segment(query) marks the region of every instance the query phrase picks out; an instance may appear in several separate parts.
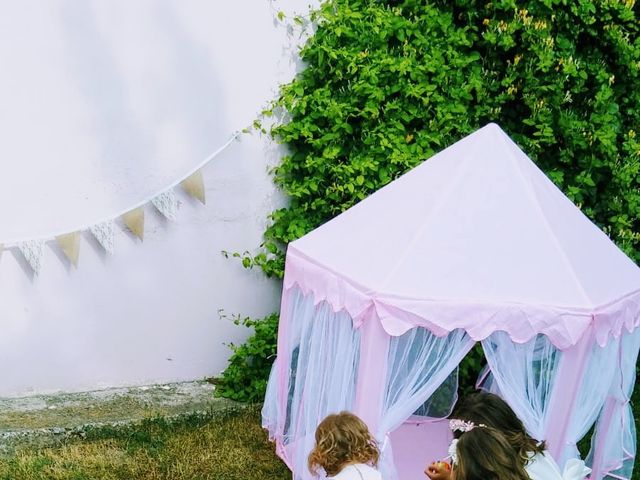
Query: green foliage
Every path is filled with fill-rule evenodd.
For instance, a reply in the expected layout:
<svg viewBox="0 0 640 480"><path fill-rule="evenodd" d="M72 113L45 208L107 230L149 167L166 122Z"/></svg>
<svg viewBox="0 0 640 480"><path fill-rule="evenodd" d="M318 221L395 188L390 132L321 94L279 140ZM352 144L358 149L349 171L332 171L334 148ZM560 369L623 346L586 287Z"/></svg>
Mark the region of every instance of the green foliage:
<svg viewBox="0 0 640 480"><path fill-rule="evenodd" d="M477 343L465 357L459 367L458 378L459 376L459 386L458 390L461 395L465 395L475 391L476 390L475 385L481 371L486 364L486 362L482 348L480 343Z"/></svg>
<svg viewBox="0 0 640 480"><path fill-rule="evenodd" d="M457 0L328 0L311 18L318 28L300 52L307 67L282 92L265 115L277 119L269 133L290 151L273 173L275 181L291 200L288 206L273 212L264 237L263 250L254 256L243 254L243 265L260 267L268 276L283 276L285 246L348 208L444 148L489 122L497 122L559 187L637 263L640 259L640 143L637 130L640 123L640 37L639 7L633 0L499 0L495 1ZM475 349L461 365L460 382L463 391L471 389L483 362L481 350Z"/></svg>
<svg viewBox="0 0 640 480"><path fill-rule="evenodd" d="M216 395L223 397L245 402L261 402L264 398L266 391L266 387L271 367L276 355L276 347L278 315L273 314L262 319L256 320L248 318L235 318L233 323L255 329L253 335L242 345L229 344L233 352L227 367L218 380L216 386Z"/></svg>
<svg viewBox="0 0 640 480"><path fill-rule="evenodd" d="M290 205L274 212L265 235L264 250L255 256L244 255L244 265L261 267L268 275L282 276L286 245L344 210L465 135L491 121L497 122L574 202L636 261L640 260L640 144L635 130L640 123L640 49L638 9L634 1L504 0L481 2L473 0L403 1L355 0L328 0L312 17L318 28L300 52L307 68L291 83L282 88L280 97L265 114L284 113L271 130L272 136L289 147L290 153L274 171L275 181L290 198Z"/></svg>

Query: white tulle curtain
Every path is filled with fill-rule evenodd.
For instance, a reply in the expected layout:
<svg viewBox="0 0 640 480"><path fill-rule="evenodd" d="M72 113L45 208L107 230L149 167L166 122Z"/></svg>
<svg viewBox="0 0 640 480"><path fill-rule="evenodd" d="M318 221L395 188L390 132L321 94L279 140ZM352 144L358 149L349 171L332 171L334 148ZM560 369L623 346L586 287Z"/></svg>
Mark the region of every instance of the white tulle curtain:
<svg viewBox="0 0 640 480"><path fill-rule="evenodd" d="M458 400L458 386L459 368L456 367L440 386L436 390L412 415L418 423L424 421L425 417L429 419L442 419L448 417L452 412L454 407Z"/></svg>
<svg viewBox="0 0 640 480"><path fill-rule="evenodd" d="M307 467L307 457L314 444L315 427L329 414L345 410L354 410L362 338L348 314L334 311L325 301L314 305L314 297L295 288L285 292L278 355L269 382L263 410L263 425L278 442L278 450L294 472L294 480L312 479ZM568 422L565 445L559 463L578 455L576 445L598 418L588 463L594 467L593 479L610 478L630 480L636 451L635 425L629 401L635 382L636 362L640 345L640 328L608 342L603 348L595 344L590 348ZM423 328L414 328L399 337L390 337L384 391L368 392L372 395L382 394L382 405L376 435L382 446L381 469L385 480L397 479L388 435L413 415L446 416L455 402L457 380L456 367L475 342L463 331L458 329L440 338ZM546 336L540 334L524 344L515 344L505 332L496 332L481 342L489 365L481 378L481 387L498 394L506 400L534 438L544 440L548 434L552 399L564 387L557 382L563 352L552 345Z"/></svg>
<svg viewBox="0 0 640 480"><path fill-rule="evenodd" d="M613 378L608 390L608 394L596 426L595 432L592 438L591 449L587 461L594 469L594 478L630 479L632 474L636 452L636 431L633 413L630 403L636 377L636 363L640 346L640 328L636 328L632 333L625 332L618 340L619 348L613 377L606 377L598 370L594 378L601 381L606 378ZM609 343L616 343L615 339Z"/></svg>
<svg viewBox="0 0 640 480"><path fill-rule="evenodd" d="M278 432L279 419L282 418L280 413L277 390L277 384L279 379L277 363L275 361L271 369L262 410L262 427L267 430L270 440L275 440Z"/></svg>
<svg viewBox="0 0 640 480"><path fill-rule="evenodd" d="M573 408L570 414L565 444L560 457L556 459L561 466L571 458L579 458L580 454L577 448L577 443L586 435L597 419L609 391L608 381L602 379L611 379L615 377L618 364L618 352L620 341L613 339L603 348L594 342L589 355L580 387L577 393Z"/></svg>
<svg viewBox="0 0 640 480"><path fill-rule="evenodd" d="M481 342L488 364L488 371L483 373L484 378L480 385L484 389L500 395L511 407L520 419L531 436L540 440L545 440L547 416L550 410L551 395L562 352L553 346L546 336L538 335L526 343L517 344L504 332L496 332Z"/></svg>
<svg viewBox="0 0 640 480"><path fill-rule="evenodd" d="M635 383L635 364L640 346L640 329L636 329L632 334L625 333L618 339L610 339L603 348L594 342L586 359L585 373L580 383L569 419L564 447L557 461L562 466L571 458L580 457L576 446L598 419L587 463L597 468L592 477L596 479L605 478L630 479L636 449L635 428L629 400ZM556 384L556 376L563 353L554 347L545 336L539 335L525 344L515 344L504 332L496 332L482 342L489 368L481 376L480 386L501 396L510 405L534 438L544 441L550 427L548 423L553 389L563 387ZM612 472L607 478L606 472Z"/></svg>
<svg viewBox="0 0 640 480"><path fill-rule="evenodd" d="M393 457L387 435L404 423L414 412L421 410L423 414L436 410L443 412L443 417L449 413L456 399L455 388L442 390L450 392L448 398L444 395L438 397L445 405L425 404L445 381L458 378L451 375L462 359L475 343L463 330L456 330L444 337L438 337L423 328L414 328L403 335L391 338L388 357L389 360L381 421L377 435L383 446L381 468L384 480L393 480L397 478L393 462Z"/></svg>
<svg viewBox="0 0 640 480"><path fill-rule="evenodd" d="M278 352L279 357L273 367L263 410L263 426L269 429L272 438L279 438L281 449L294 473L295 480L317 478L311 476L307 468L307 458L314 444L314 436L317 425L329 414L353 409L360 347L359 331L353 328L352 319L344 312L335 313L325 301L315 306L313 295L304 296L298 289L288 292L286 317L281 318L281 328L286 328L287 352ZM289 377L284 382L287 399L280 398L279 388L281 371ZM279 361L287 361L284 369Z"/></svg>

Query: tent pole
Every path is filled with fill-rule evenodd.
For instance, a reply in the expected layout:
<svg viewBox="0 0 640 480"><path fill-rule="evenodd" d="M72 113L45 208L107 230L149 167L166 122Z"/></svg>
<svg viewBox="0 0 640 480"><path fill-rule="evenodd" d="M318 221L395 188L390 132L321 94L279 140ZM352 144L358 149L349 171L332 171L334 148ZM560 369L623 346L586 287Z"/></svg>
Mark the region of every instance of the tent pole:
<svg viewBox="0 0 640 480"><path fill-rule="evenodd" d="M567 445L567 435L578 392L581 386L586 366L593 343L593 337L589 329L575 345L563 351L554 384L550 411L547 419L546 434L547 448L553 457L559 463L561 468L564 468L563 454Z"/></svg>
<svg viewBox="0 0 640 480"><path fill-rule="evenodd" d="M373 305L367 311L363 320L360 342L360 353L355 403L355 412L368 426L372 434L376 435L380 422L384 398L388 364L389 336L384 330Z"/></svg>
<svg viewBox="0 0 640 480"><path fill-rule="evenodd" d="M591 478L599 480L603 477L603 471L602 458L604 454L605 443L609 430L611 427L612 419L616 404L615 399L610 396L607 399L604 405L602 415L602 421L599 425L593 458Z"/></svg>
<svg viewBox="0 0 640 480"><path fill-rule="evenodd" d="M608 396L604 404L601 414L601 419L597 422L596 437L594 446L591 478L595 480L603 478L610 465L603 465L608 434L611 428L619 428L624 429L624 415L633 392L633 387L629 395L625 386L627 385L626 376L630 379L636 377L636 365L638 357L638 351L625 349L622 335L630 335L630 333L623 332L619 338L608 340L619 342L618 351L618 369ZM625 363L623 359L628 356L634 360L628 362L629 370L624 370ZM615 419L620 422L617 426L613 425ZM621 461L620 468L624 466L624 457ZM628 456L632 453L625 451L623 443L623 450ZM633 422L633 417L627 420Z"/></svg>
<svg viewBox="0 0 640 480"><path fill-rule="evenodd" d="M624 373L622 370L622 363L623 347L622 338L609 340L619 342L617 355L618 367L615 377L612 382L612 386L603 407L601 414L602 420L597 423L596 439L593 457L591 478L598 480L602 478L604 473L603 458L604 452L606 447L605 443L607 439L609 430L613 419L613 415L616 407L615 391L611 392L618 386L622 392L624 389Z"/></svg>

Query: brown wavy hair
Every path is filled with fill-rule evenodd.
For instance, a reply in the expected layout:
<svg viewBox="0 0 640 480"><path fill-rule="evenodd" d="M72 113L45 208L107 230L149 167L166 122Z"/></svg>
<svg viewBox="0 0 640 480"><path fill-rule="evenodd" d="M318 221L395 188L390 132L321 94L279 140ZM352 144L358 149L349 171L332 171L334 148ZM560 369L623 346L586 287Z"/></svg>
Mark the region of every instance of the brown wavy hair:
<svg viewBox="0 0 640 480"><path fill-rule="evenodd" d="M522 422L507 403L497 395L485 392L478 392L465 397L456 409L451 417L472 422L477 425L482 424L497 430L504 436L515 451L523 465L527 464L531 455L541 453L545 450L545 442L536 440L528 434Z"/></svg>
<svg viewBox="0 0 640 480"><path fill-rule="evenodd" d="M370 433L366 424L355 415L349 412L344 411L338 414L329 415L318 425L315 435L316 444L308 458L308 468L313 475L317 475L318 468L322 468L328 476L333 476L339 473L347 464L358 463L369 464L375 467L378 463L379 457L379 450L376 442Z"/></svg>
<svg viewBox="0 0 640 480"><path fill-rule="evenodd" d="M458 440L456 447L457 459L454 466L455 480L530 480L521 461L505 436L497 430L489 427L477 427L472 430L462 434Z"/></svg>

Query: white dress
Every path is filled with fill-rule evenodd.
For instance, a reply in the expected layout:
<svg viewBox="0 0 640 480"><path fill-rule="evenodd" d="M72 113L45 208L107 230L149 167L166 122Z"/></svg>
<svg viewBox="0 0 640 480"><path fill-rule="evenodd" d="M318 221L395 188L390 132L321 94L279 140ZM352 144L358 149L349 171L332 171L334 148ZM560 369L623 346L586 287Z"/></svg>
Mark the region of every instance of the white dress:
<svg viewBox="0 0 640 480"><path fill-rule="evenodd" d="M551 456L545 451L544 453L532 455L529 462L525 468L531 480L583 480L591 473L591 469L585 466L583 460L573 459L568 460L563 472L561 472L559 466Z"/></svg>
<svg viewBox="0 0 640 480"><path fill-rule="evenodd" d="M382 480L381 474L377 470L370 466L365 464L353 464L347 466L336 475L328 478L338 480Z"/></svg>

